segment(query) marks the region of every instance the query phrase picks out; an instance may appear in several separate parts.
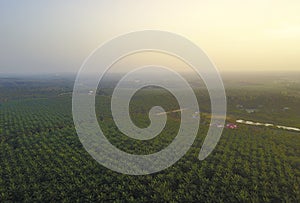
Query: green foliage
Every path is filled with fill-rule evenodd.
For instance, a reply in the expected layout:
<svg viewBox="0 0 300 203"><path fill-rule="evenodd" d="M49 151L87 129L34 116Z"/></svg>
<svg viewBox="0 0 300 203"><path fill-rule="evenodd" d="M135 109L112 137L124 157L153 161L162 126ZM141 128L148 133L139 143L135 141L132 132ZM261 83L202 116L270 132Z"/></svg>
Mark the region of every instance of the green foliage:
<svg viewBox="0 0 300 203"><path fill-rule="evenodd" d="M1 104L0 112L0 202L170 202L300 202L299 190L300 180L300 138L299 133L268 128L238 125L238 129L225 129L220 141L211 155L202 162L197 159L203 140L207 132L209 120L203 120L194 145L182 159L168 169L155 174L144 176L130 176L117 173L105 168L96 162L83 148L75 132L71 112L71 99L70 95L49 96L44 98L27 99L26 95ZM99 122L110 141L119 148L130 153L143 154L158 151L167 146L173 139L177 132L180 117L179 113L169 115L167 125L163 132L158 137L148 141L135 141L120 133L112 121L109 105L110 97L106 92L97 97L97 104L96 111L99 116ZM179 107L175 99L166 92L159 90L145 90L136 94L131 104L131 115L134 122L142 128L149 124L147 113L150 107L159 103L167 110ZM247 100L233 100L239 104ZM231 115L240 116L231 111ZM232 100L229 105L235 106ZM229 94L230 98L236 94ZM201 101L208 101L204 97Z"/></svg>

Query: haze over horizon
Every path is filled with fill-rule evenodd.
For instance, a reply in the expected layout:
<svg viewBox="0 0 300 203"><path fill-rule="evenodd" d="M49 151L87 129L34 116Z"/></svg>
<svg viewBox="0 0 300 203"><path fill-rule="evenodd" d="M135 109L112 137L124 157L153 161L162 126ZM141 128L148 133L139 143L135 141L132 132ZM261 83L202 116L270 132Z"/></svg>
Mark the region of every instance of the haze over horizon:
<svg viewBox="0 0 300 203"><path fill-rule="evenodd" d="M300 48L300 1L293 0L289 1L278 0L272 1L268 0L240 1L234 0L208 1L190 1L188 5L183 1L149 1L134 0L125 2L120 0L104 1L73 1L66 2L55 0L47 2L43 1L31 0L24 2L13 0L2 0L0 4L0 75L13 73L22 74L65 73L69 72L76 73L85 59L94 49L107 40L128 32L149 29L162 30L176 33L187 38L203 49L221 72L235 71L240 72L263 71L300 71L300 62L299 58Z"/></svg>

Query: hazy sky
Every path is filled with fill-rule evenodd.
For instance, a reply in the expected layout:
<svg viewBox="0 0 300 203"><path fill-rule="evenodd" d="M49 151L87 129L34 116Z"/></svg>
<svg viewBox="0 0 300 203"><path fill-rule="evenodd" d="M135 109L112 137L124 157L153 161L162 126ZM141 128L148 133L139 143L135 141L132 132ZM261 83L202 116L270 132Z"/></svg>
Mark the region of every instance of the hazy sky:
<svg viewBox="0 0 300 203"><path fill-rule="evenodd" d="M300 70L300 0L196 0L181 1L171 0L106 0L71 0L28 0L24 1L14 0L0 0L0 74L7 73L23 73L76 72L90 52L103 42L117 35L133 31L148 29L164 30L177 33L186 37L201 47L209 56L221 71L277 70Z"/></svg>

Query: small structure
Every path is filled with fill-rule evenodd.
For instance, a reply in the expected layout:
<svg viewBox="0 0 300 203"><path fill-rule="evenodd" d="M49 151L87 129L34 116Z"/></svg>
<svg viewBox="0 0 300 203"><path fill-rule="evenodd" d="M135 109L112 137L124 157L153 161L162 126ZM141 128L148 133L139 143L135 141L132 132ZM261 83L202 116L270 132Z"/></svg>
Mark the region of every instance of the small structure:
<svg viewBox="0 0 300 203"><path fill-rule="evenodd" d="M237 103L236 108L241 109L243 109L243 105L239 104L238 105Z"/></svg>
<svg viewBox="0 0 300 203"><path fill-rule="evenodd" d="M228 123L227 125L226 123L226 128L232 129L236 129L237 127L237 125L232 123Z"/></svg>
<svg viewBox="0 0 300 203"><path fill-rule="evenodd" d="M254 113L258 111L257 109L246 109L244 110L248 113Z"/></svg>
<svg viewBox="0 0 300 203"><path fill-rule="evenodd" d="M224 128L224 125L217 123L213 123L215 124L211 123L210 126L211 126L219 128Z"/></svg>
<svg viewBox="0 0 300 203"><path fill-rule="evenodd" d="M200 112L196 111L196 112L192 114L192 117L195 119L200 117Z"/></svg>

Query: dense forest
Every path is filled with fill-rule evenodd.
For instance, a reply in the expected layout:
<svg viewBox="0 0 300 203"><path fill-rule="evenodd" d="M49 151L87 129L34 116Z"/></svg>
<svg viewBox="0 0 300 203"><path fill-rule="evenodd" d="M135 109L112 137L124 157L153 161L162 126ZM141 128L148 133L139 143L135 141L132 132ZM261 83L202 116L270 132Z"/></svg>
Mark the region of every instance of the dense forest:
<svg viewBox="0 0 300 203"><path fill-rule="evenodd" d="M133 176L121 174L110 170L97 163L84 149L76 133L72 118L72 79L9 79L0 79L0 202L164 202L300 202L300 133L284 130L239 124L236 129L225 129L219 143L211 155L203 161L198 161L198 155L209 126L209 102L207 92L202 89L194 89L197 94L202 115L199 132L193 146L183 158L171 167L158 173L142 176ZM300 127L300 96L295 93L299 90L300 84L294 82L287 86L277 82L277 86L264 84L260 86L231 84L226 88L228 99L228 123L235 122L236 119L250 119L263 122L269 122L296 127ZM108 139L116 146L125 151L136 154L149 154L165 148L174 138L178 129L180 112L168 114L167 125L161 134L152 140L138 141L123 135L114 124L110 110L110 95L112 91L109 87L96 94L96 110L99 123ZM145 89L140 91L133 97L130 108L132 120L137 126L142 127L149 125L148 111L152 106L160 105L166 110L178 109L178 104L171 94L161 89ZM249 113L248 109L254 110Z"/></svg>

